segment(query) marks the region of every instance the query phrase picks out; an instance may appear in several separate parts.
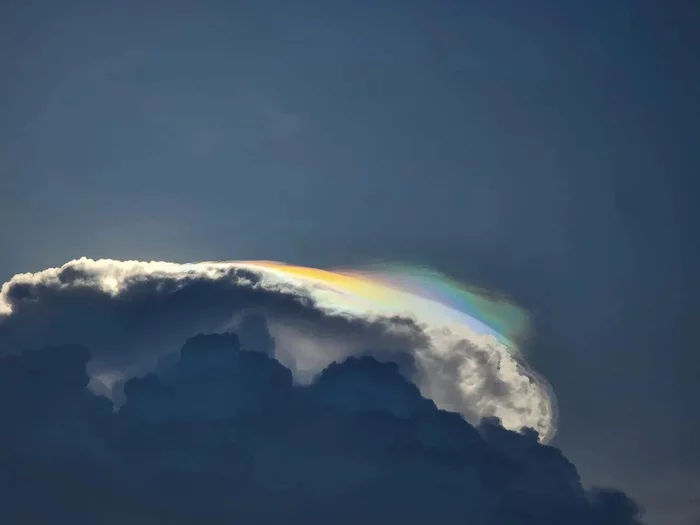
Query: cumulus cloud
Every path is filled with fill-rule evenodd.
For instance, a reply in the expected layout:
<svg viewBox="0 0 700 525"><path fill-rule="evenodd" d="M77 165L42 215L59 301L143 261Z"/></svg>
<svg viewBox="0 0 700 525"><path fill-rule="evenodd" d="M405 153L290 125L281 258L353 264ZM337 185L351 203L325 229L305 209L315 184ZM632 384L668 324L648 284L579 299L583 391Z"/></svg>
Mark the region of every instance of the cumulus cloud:
<svg viewBox="0 0 700 525"><path fill-rule="evenodd" d="M508 430L534 429L545 442L556 430L555 400L546 382L527 367L525 362L492 337L480 335L453 323L441 323L412 315L342 310L330 292L309 281L248 264L231 262L177 263L80 259L43 272L15 275L0 291L0 355L50 344L81 344L90 347L93 357L89 365L92 389L121 402L121 387L126 379L147 373L157 367L158 360L195 333L236 329L245 339L289 368L298 383L308 384L329 364L342 361L350 356L367 355L399 364L401 372L418 386L422 394L436 402L439 407L458 412L475 424L487 417L497 417ZM260 341L261 321L269 332L268 341Z"/></svg>
<svg viewBox="0 0 700 525"><path fill-rule="evenodd" d="M291 372L266 353L244 349L234 333L196 335L149 374L125 382L123 405L115 412L109 400L88 390L90 354L83 346L69 345L30 350L0 358L0 499L0 520L4 523L162 523L177 524L367 523L511 525L639 525L639 509L626 495L614 490L584 491L575 468L555 448L539 443L535 432L513 433L488 418L475 428L458 415L440 410L399 373L399 366L362 356L329 365L310 386L295 385ZM263 343L268 337L259 323L254 332Z"/></svg>

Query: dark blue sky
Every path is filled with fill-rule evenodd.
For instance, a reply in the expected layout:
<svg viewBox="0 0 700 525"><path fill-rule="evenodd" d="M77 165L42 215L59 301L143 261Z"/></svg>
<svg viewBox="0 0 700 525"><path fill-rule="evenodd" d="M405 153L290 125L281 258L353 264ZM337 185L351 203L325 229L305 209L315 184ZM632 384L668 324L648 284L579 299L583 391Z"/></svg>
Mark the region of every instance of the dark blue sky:
<svg viewBox="0 0 700 525"><path fill-rule="evenodd" d="M693 1L602 1L203 2L42 2L4 0L0 10L0 280L83 256L175 260L266 258L322 266L386 259L428 263L459 278L508 292L535 314L534 361L559 394L562 426L558 442L589 482L620 485L647 506L654 523L697 523L700 477L697 338L698 242L693 243L700 157L700 7Z"/></svg>

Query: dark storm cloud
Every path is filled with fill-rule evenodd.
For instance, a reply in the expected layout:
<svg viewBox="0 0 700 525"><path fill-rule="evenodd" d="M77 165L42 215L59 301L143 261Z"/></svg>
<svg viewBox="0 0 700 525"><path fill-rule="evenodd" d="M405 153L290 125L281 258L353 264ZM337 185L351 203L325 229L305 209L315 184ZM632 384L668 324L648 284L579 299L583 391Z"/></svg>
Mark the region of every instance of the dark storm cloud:
<svg viewBox="0 0 700 525"><path fill-rule="evenodd" d="M441 411L398 373L397 365L360 357L329 366L311 387L294 386L290 371L262 352L243 350L235 334L211 334L190 338L176 358L154 373L125 383L125 404L115 413L109 401L87 390L89 352L73 345L28 351L0 359L0 499L0 517L4 523L72 523L77 524L170 523L251 524L366 523L510 525L639 525L639 509L627 496L616 490L584 491L575 468L556 448L539 444L535 433L513 434L489 419L476 429L455 414Z"/></svg>

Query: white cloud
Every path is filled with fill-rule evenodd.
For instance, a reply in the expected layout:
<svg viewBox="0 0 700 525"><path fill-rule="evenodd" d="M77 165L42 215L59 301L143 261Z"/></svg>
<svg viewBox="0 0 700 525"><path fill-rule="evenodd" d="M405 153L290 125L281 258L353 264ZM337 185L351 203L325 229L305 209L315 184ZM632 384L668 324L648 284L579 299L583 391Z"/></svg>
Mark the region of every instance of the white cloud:
<svg viewBox="0 0 700 525"><path fill-rule="evenodd" d="M253 311L264 315L276 340L277 359L292 369L298 382L306 382L332 362L369 351L402 364L410 354L413 366L404 366L403 371L439 407L461 413L474 424L482 417L497 416L506 428L517 430L525 426L534 428L546 442L556 431L556 404L549 385L494 336L478 334L472 328L438 316L424 317L424 310L385 312L340 309L343 295L326 290L322 292L310 280L243 263L227 262L176 263L82 259L40 272L15 275L0 291L0 353L20 350L25 347L70 342L85 344L92 351L91 373L104 383L104 379L142 373L153 366L159 356L177 349L190 336L198 332L220 332L234 327L242 312Z"/></svg>

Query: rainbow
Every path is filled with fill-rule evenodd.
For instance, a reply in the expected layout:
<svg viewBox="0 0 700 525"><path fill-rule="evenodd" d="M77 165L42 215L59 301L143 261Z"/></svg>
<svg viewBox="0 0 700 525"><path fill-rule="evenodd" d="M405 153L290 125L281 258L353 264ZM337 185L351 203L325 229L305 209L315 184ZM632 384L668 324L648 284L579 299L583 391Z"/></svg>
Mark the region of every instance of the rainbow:
<svg viewBox="0 0 700 525"><path fill-rule="evenodd" d="M480 335L494 337L514 353L528 332L529 320L527 313L503 296L497 296L484 290L463 284L432 269L402 264L373 265L358 269L344 268L325 270L271 261L235 261L239 265L302 281L305 285L314 287L316 297L328 292L324 298L341 309L353 312L371 312L381 315L405 315L421 319L449 320L454 324L465 326Z"/></svg>

